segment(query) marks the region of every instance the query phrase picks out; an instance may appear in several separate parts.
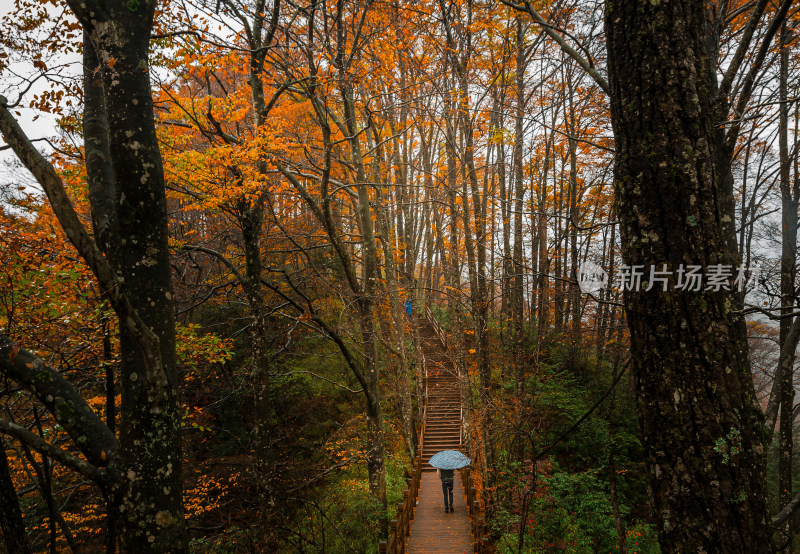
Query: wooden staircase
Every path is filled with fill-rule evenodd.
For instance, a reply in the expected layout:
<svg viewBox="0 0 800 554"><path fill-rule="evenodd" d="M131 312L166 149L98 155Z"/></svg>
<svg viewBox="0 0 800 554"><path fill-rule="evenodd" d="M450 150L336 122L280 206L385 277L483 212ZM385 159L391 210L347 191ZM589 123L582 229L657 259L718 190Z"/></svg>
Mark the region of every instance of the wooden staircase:
<svg viewBox="0 0 800 554"><path fill-rule="evenodd" d="M458 375L445 347L446 338L427 308L427 317L416 317L421 340L422 360L420 365L424 387L424 413L419 434L420 444L413 466L413 476L409 478L409 487L402 492L404 501L397 504L397 517L391 520L389 539L379 543L379 554L423 554L465 552L487 554L491 552L485 535L486 525L470 469L466 468L455 473L456 488L465 492L464 496L457 492L455 496L455 511L445 515L440 481L429 464L430 457L438 451L449 449L464 451L461 436L462 416Z"/></svg>
<svg viewBox="0 0 800 554"><path fill-rule="evenodd" d="M462 416L458 378L457 372L442 343L436 328L428 319L420 318L419 323L420 335L426 378L427 407L426 411L422 453L423 471L436 471L428 462L431 456L442 450L462 450L461 429L461 420Z"/></svg>

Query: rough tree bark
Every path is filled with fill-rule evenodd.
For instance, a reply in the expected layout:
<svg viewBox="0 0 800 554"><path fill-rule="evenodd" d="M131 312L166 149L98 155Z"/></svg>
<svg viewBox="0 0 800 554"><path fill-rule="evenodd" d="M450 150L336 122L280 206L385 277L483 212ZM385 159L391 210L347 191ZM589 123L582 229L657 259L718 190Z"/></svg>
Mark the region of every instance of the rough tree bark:
<svg viewBox="0 0 800 554"><path fill-rule="evenodd" d="M186 547L182 499L180 417L175 369L174 318L169 257L164 179L153 117L148 65L148 47L155 6L153 1L123 3L119 1L96 5L92 2L71 2L72 7L88 34L104 67L102 74L111 160L115 181L112 194L115 217L111 225L111 235L121 246L112 258L113 265L130 290L133 307L144 322L157 335L163 374L154 379L143 371L144 355L136 338L120 325L122 405L118 470L127 481L114 489L124 548L146 551L183 551Z"/></svg>
<svg viewBox="0 0 800 554"><path fill-rule="evenodd" d="M94 479L111 493L124 551L159 552L183 552L188 548L182 502L180 419L175 369L174 318L168 250L165 186L155 128L148 69L148 48L155 7L155 1L75 1L69 2L96 53L103 87L93 84L91 94L101 94L103 110L89 111L87 151L98 164L110 162L113 188L106 177L91 184L93 199L103 198L105 206L93 205L93 215L100 220L103 210L113 210L113 217L94 222L100 237L100 249L82 226L52 166L34 149L0 99L0 130L16 154L42 185L67 236L96 276L102 291L120 318L122 406L119 444L107 426L93 415L78 393L40 360L26 354L31 367L19 365L22 353L2 362L0 369L39 397L87 456L88 464L11 426L4 429L40 451ZM109 260L101 252L109 240L118 242L118 249ZM3 349L18 349L11 340L1 336ZM97 468L108 465L107 472Z"/></svg>
<svg viewBox="0 0 800 554"><path fill-rule="evenodd" d="M658 283L649 291L625 291L639 417L648 461L652 505L659 522L659 538L664 552L768 552L770 543L766 523L762 415L755 399L749 362L745 324L733 291L678 291L674 280L665 292ZM618 0L607 2L606 21L612 120L616 144L615 189L625 264L645 266L667 264L675 276L681 266L701 265L705 274L715 263L738 267L733 221L732 185L717 138L715 111L715 57L706 46L706 3L689 0L656 1Z"/></svg>

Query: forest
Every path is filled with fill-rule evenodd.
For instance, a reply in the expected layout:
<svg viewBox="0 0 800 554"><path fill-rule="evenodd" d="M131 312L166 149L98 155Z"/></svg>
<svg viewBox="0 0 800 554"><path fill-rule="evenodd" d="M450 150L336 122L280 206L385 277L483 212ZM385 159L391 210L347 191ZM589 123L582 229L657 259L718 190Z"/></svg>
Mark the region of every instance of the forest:
<svg viewBox="0 0 800 554"><path fill-rule="evenodd" d="M0 0L0 553L151 553L737 553L800 552L800 465L795 360L800 334L798 239L800 192L800 4L785 0ZM470 462L458 470L448 511L446 472L435 473L431 455L458 449Z"/></svg>

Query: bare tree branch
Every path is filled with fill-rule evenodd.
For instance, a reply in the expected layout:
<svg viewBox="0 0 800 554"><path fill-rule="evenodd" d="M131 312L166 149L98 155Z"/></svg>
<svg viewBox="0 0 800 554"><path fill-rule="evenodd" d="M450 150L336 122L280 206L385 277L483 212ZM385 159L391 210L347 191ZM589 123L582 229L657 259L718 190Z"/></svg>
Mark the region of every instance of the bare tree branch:
<svg viewBox="0 0 800 554"><path fill-rule="evenodd" d="M604 77L597 71L595 67L591 64L560 35L553 28L538 12L528 0L524 0L522 5L514 3L508 0L500 0L503 4L515 10L528 13L559 46L563 51L577 62L606 94L610 94L610 86Z"/></svg>
<svg viewBox="0 0 800 554"><path fill-rule="evenodd" d="M118 446L117 439L100 418L83 399L80 395L63 377L60 373L30 352L21 348L5 334L0 333L0 373L15 381L35 395L55 418L91 463L100 467L107 465L110 455Z"/></svg>
<svg viewBox="0 0 800 554"><path fill-rule="evenodd" d="M95 275L104 294L109 300L115 311L143 351L148 379L155 384L166 381L166 376L163 370L158 337L140 318L130 301L129 295L125 293L125 285L115 273L79 219L65 190L62 181L51 164L38 152L7 108L7 99L0 95L0 132L20 160L33 175L44 190L61 225L70 241Z"/></svg>
<svg viewBox="0 0 800 554"><path fill-rule="evenodd" d="M100 484L105 484L106 480L106 473L90 463L78 457L47 442L38 435L19 425L0 418L0 431L13 437L45 456L57 461L87 477Z"/></svg>

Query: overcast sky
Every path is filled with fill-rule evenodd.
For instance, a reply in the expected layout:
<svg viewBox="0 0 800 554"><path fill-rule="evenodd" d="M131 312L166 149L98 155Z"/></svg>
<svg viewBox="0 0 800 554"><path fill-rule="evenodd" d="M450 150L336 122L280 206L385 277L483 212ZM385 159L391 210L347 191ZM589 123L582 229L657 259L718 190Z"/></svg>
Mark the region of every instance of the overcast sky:
<svg viewBox="0 0 800 554"><path fill-rule="evenodd" d="M30 139L56 136L58 133L55 119L52 115L35 111L25 107L35 94L40 93L49 87L44 80L39 80L26 94L18 110L18 121ZM14 154L9 150L1 150L0 155L0 189L13 185L32 182L32 176L20 166ZM11 64L10 71L0 73L0 93L11 102L16 101L21 91L21 82L18 76L27 76L36 74L34 68L29 64L18 62ZM14 7L14 0L0 0L0 18L7 16ZM77 62L79 58L77 53L70 57L62 56L57 61L61 63ZM46 142L36 142L37 148L46 152L49 148ZM81 68L77 65L73 65L67 72L74 75ZM60 14L60 10L49 7L55 16ZM5 146L5 142L0 139L0 147Z"/></svg>

